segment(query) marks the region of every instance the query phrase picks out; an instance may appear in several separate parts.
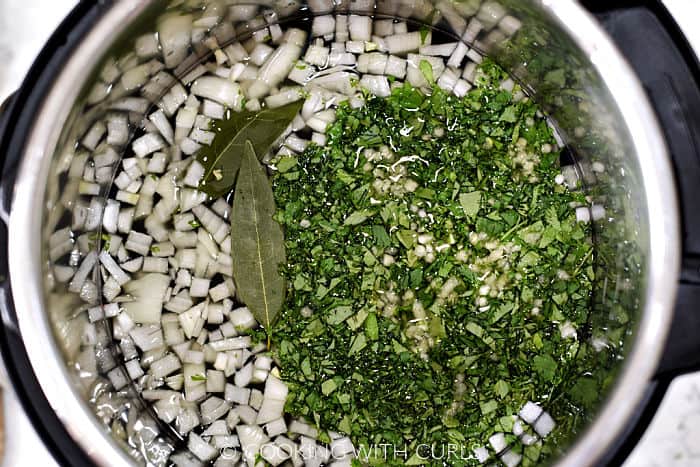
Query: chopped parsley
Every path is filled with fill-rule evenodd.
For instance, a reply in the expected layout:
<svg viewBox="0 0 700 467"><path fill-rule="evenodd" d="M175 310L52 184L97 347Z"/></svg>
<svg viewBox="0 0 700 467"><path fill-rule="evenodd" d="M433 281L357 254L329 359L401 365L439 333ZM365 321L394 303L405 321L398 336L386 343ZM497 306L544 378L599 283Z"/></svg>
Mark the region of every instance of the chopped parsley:
<svg viewBox="0 0 700 467"><path fill-rule="evenodd" d="M569 414L584 410L599 388L595 380L574 378L594 369L580 338L587 332L593 279L593 248L589 224L577 223L573 206L586 204L583 193L573 192L553 181L560 172L558 154L540 148L556 144L551 130L532 101L514 101L512 93L498 88L504 73L492 63L483 64L476 88L461 100L435 87L428 96L406 84L393 90L388 98L367 97L366 105L358 110L341 103L325 147L311 145L303 154L283 165L273 180L278 222L284 226L287 262L283 269L289 288L285 306L272 334L283 377L291 389L286 408L327 430L346 432L358 447L383 443L407 447L410 453L423 444L457 443L472 448L486 445L492 433L512 429L512 417L528 400L543 404L557 421L551 445L571 434L577 422ZM513 448L524 454L524 465L534 465L555 448L539 443ZM562 325L575 330L575 337L561 331ZM451 465L468 465L455 458Z"/></svg>

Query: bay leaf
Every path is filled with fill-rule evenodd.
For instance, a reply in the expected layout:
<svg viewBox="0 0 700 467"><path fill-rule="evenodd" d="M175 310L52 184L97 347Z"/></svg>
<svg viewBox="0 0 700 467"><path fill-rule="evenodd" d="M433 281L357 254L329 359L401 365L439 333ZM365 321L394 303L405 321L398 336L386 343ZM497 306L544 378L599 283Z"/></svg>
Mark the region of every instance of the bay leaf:
<svg viewBox="0 0 700 467"><path fill-rule="evenodd" d="M286 262L286 257L282 227L273 218L276 209L271 185L264 168L258 160L252 142L246 140L238 177L234 194L231 221L232 262L234 279L240 298L253 314L258 322L269 331L283 304L286 287L285 282L279 271L279 266Z"/></svg>
<svg viewBox="0 0 700 467"><path fill-rule="evenodd" d="M210 130L216 133L211 146L205 146L197 153L197 159L206 169L199 189L214 197L223 196L233 188L241 163L246 141L250 141L257 157L263 158L272 145L290 124L298 113L302 106L304 101L298 101L273 109L267 108L257 112L230 112L228 119L214 121Z"/></svg>

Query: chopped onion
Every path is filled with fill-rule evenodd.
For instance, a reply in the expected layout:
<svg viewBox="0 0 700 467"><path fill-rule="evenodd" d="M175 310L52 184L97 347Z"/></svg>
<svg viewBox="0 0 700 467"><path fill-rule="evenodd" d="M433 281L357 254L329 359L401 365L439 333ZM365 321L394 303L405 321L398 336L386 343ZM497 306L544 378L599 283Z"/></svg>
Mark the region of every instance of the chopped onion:
<svg viewBox="0 0 700 467"><path fill-rule="evenodd" d="M155 274L151 273L130 281L123 288L132 296L133 301L123 303L124 311L137 323L159 323L163 304L163 300L166 290L170 283L169 276L162 274Z"/></svg>
<svg viewBox="0 0 700 467"><path fill-rule="evenodd" d="M186 56L191 39L192 19L191 15L184 15L172 14L160 20L158 27L158 36L161 46L165 64L169 68L174 68L182 63Z"/></svg>
<svg viewBox="0 0 700 467"><path fill-rule="evenodd" d="M254 425L238 425L236 428L236 432L240 441L244 458L249 467L255 465L257 455L260 451L261 446L269 441L269 438L266 436L261 427Z"/></svg>
<svg viewBox="0 0 700 467"><path fill-rule="evenodd" d="M187 446L189 451L193 454L199 459L204 462L209 461L215 458L219 452L216 448L210 445L210 444L194 433L190 433Z"/></svg>
<svg viewBox="0 0 700 467"><path fill-rule="evenodd" d="M204 76L196 80L191 87L191 91L195 95L209 99L232 108L240 110L242 100L242 96L239 85L226 79L214 76Z"/></svg>

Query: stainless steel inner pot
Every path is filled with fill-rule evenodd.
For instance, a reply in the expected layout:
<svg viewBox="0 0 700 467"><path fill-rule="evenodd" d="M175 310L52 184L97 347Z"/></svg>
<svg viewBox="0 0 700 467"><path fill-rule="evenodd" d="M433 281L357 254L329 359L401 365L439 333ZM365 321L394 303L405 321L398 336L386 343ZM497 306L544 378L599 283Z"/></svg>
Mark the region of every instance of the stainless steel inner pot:
<svg viewBox="0 0 700 467"><path fill-rule="evenodd" d="M590 341L595 341L603 352L611 352L625 341L624 359L618 359L618 375L605 395L597 416L558 461L561 466L591 465L602 456L624 427L636 407L658 361L672 314L679 267L679 220L669 159L661 134L640 83L595 21L573 0L477 0L451 1L411 0L265 1L208 0L172 1L121 0L106 7L60 70L34 119L17 176L11 205L9 259L12 294L23 340L33 368L50 405L76 441L97 465L131 465L138 449L115 442L87 402L88 396L74 369L76 327L82 322L73 318L70 299L56 292L49 273L48 237L79 195L67 184L65 175L76 141L107 107L87 104L96 85L104 87L105 71L134 46L135 38L147 31L158 31L159 16L189 12L196 16L210 15L224 25L231 5L250 4L266 16L235 23L235 29L211 25L214 34L239 34L263 24L333 11L364 15L379 15L432 25L463 40L479 53L491 56L509 72L544 109L576 160L576 170L594 204L603 207L604 215L594 215L599 267L613 272L614 279L597 285ZM475 17L487 26L476 35L469 34L468 24ZM196 42L188 59L195 63L203 50ZM594 169L598 162L607 168L605 175ZM630 318L621 324L620 310ZM495 24L505 16L511 24ZM515 24L520 30L510 39Z"/></svg>

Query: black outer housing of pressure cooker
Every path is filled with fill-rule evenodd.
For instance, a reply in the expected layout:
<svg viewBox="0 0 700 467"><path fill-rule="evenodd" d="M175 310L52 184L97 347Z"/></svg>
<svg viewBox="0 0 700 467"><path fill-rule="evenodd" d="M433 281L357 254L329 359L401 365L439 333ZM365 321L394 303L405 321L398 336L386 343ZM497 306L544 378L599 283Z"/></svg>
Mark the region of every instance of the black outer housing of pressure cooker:
<svg viewBox="0 0 700 467"><path fill-rule="evenodd" d="M582 2L598 19L630 63L644 86L661 125L673 160L678 197L681 205L683 258L675 315L665 350L653 381L649 383L642 405L635 418L600 465L618 466L622 464L643 434L654 415L672 379L679 374L700 369L700 241L700 208L696 205L700 199L700 62L673 19L658 0L625 0L603 1L590 0ZM87 455L72 439L49 405L34 374L18 329L16 310L13 305L7 259L8 231L7 226L15 173L33 120L56 75L62 67L74 46L78 44L111 2L107 0L80 1L52 35L37 58L18 91L5 103L0 114L0 263L0 348L9 379L35 429L58 463L67 466L92 466ZM12 419L6 419L7 430L12 430Z"/></svg>

